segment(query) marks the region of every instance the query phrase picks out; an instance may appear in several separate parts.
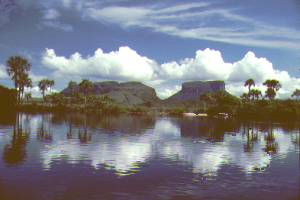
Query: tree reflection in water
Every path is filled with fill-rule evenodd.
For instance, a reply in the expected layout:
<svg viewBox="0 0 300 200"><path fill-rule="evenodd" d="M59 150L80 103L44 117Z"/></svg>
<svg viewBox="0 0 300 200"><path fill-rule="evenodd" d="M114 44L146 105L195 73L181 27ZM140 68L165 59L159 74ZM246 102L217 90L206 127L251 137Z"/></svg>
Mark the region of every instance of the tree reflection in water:
<svg viewBox="0 0 300 200"><path fill-rule="evenodd" d="M85 114L84 118L83 123L78 131L78 138L81 144L85 144L91 142L92 138L92 135L89 131L88 133L87 121L87 117Z"/></svg>
<svg viewBox="0 0 300 200"><path fill-rule="evenodd" d="M22 119L22 114L17 113L19 114L16 114L16 119L13 128L13 132L12 139L10 144L5 145L3 153L3 159L7 165L17 165L22 164L25 160L27 155L26 150L26 145L28 141L30 133L30 127L25 125L25 128L23 128Z"/></svg>
<svg viewBox="0 0 300 200"><path fill-rule="evenodd" d="M68 139L73 139L73 135L72 131L73 131L72 127L72 123L70 119L68 122L68 126L67 139L70 140Z"/></svg>
<svg viewBox="0 0 300 200"><path fill-rule="evenodd" d="M37 135L37 139L43 142L46 142L47 143L52 141L52 135L50 127L49 119L50 115L48 115L42 114L42 120L39 127L38 126ZM46 127L47 127L49 128L44 128L46 123Z"/></svg>
<svg viewBox="0 0 300 200"><path fill-rule="evenodd" d="M296 148L300 146L300 129L299 127L298 132L297 134L291 134L291 140L293 144L294 144Z"/></svg>
<svg viewBox="0 0 300 200"><path fill-rule="evenodd" d="M273 154L286 155L293 143L299 145L299 134L286 135L292 131L282 131L276 129L275 125L251 123L242 124L238 121L222 120L214 120L195 118L178 118L139 116L130 116L126 115L101 117L73 114L58 118L51 114L35 115L25 115L15 125L11 143L5 146L4 159L9 160L26 160L26 143L29 136L30 128L37 132L37 136L33 142L48 143L40 145L44 168L50 169L52 160L65 159L69 162L78 163L83 159L90 160L92 166L97 169L101 166L109 166L118 173L128 174L138 171L140 165L158 156L169 160L187 163L192 166L194 173L205 174L215 174L225 165L233 164L242 168L245 172L250 173L266 169L271 161ZM87 144L82 147L78 144Z"/></svg>
<svg viewBox="0 0 300 200"><path fill-rule="evenodd" d="M251 126L253 127L251 127L244 125L244 135L245 133L245 129L246 131L247 137L247 141L245 145L244 143L244 151L247 152L252 152L253 150L253 148L255 144L258 140L258 129L255 129L253 125Z"/></svg>
<svg viewBox="0 0 300 200"><path fill-rule="evenodd" d="M180 120L179 120L180 128L181 135L185 137L201 138L205 138L207 141L212 142L223 142L224 140L224 136L227 132L228 133L234 134L239 131L240 123L236 121L219 120L215 119L203 119L199 120L199 118L184 118Z"/></svg>
<svg viewBox="0 0 300 200"><path fill-rule="evenodd" d="M273 132L273 128L272 124L271 124L267 133L264 138L265 139L266 145L264 149L267 154L272 155L277 153L278 148L278 144L275 140L275 137Z"/></svg>

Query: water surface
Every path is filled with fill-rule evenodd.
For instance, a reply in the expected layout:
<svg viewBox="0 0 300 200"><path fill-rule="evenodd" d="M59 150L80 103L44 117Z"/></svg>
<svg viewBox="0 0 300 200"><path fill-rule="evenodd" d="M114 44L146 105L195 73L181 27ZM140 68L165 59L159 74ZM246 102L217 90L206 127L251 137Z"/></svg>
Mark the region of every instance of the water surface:
<svg viewBox="0 0 300 200"><path fill-rule="evenodd" d="M299 199L299 127L290 125L266 123L241 123L229 121L215 121L196 118L179 118L140 116L128 116L124 115L108 117L87 116L76 114L63 115L47 114L32 115L20 113L16 115L12 114L0 117L0 200L28 199L32 200L75 199L256 199Z"/></svg>

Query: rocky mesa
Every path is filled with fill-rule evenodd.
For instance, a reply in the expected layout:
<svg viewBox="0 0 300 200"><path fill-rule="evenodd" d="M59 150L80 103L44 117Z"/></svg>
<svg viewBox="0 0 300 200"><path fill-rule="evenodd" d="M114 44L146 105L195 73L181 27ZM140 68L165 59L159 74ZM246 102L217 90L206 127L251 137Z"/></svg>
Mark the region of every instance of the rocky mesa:
<svg viewBox="0 0 300 200"><path fill-rule="evenodd" d="M103 82L97 82L93 83L93 88L90 94L97 95L105 95L117 103L127 106L145 105L146 106L170 106L175 105L178 103L194 101L199 101L201 95L209 92L211 93L221 91L225 91L225 85L224 81L202 81L186 82L182 84L182 89L178 92L165 100L161 100L157 95L155 89L140 82L125 82L121 83L114 81L107 81ZM75 93L81 93L79 86L80 85L76 85L73 89L69 88L69 87L60 92L66 96L71 96L72 92Z"/></svg>
<svg viewBox="0 0 300 200"><path fill-rule="evenodd" d="M224 81L194 81L192 82L186 82L182 84L182 89L178 92L167 99L165 101L169 103L175 102L190 101L198 101L201 95L205 94L206 93L212 93L220 91L225 91L225 85Z"/></svg>
<svg viewBox="0 0 300 200"><path fill-rule="evenodd" d="M156 94L155 90L151 87L139 82L127 82L121 83L114 81L106 81L104 82L97 82L93 83L93 88L90 94L97 95L105 95L117 103L127 106L141 105L145 104L146 105L152 105L160 101ZM69 87L63 90L62 93L66 96L71 96L72 92L81 93L80 89L78 84L72 91Z"/></svg>

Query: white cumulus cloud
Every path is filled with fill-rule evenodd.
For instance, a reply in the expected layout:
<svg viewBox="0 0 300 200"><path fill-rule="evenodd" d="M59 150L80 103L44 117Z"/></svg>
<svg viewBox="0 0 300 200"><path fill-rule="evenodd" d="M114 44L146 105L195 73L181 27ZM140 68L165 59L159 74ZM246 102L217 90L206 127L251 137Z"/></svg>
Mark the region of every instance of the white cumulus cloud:
<svg viewBox="0 0 300 200"><path fill-rule="evenodd" d="M93 56L88 56L84 58L81 54L77 52L73 54L68 58L61 56L57 56L53 49L46 49L43 55L42 62L45 66L55 70L58 74L78 75L83 76L89 76L101 78L125 80L139 80L144 81L153 79L155 74L155 70L157 66L156 62L146 57L140 56L137 52L133 50L128 47L120 47L118 51L114 51L109 53L104 53L101 49L97 49Z"/></svg>
<svg viewBox="0 0 300 200"><path fill-rule="evenodd" d="M201 79L205 80L214 79L219 79L226 80L228 77L232 69L232 64L224 62L222 57L221 52L214 50L208 49L203 50L198 50L196 53L195 58L186 58L179 62L179 63L174 61L165 63L161 65L161 71L162 75L167 77L170 79L177 79L184 80L191 79L189 80L196 79Z"/></svg>
<svg viewBox="0 0 300 200"><path fill-rule="evenodd" d="M240 95L248 89L243 86L245 80L252 78L256 81L256 86L264 92L265 88L262 83L267 79L278 79L283 86L278 93L278 97L283 98L289 97L294 90L300 86L300 78L292 77L287 71L275 69L272 63L266 58L258 57L252 52L247 52L242 59L235 62L225 62L220 51L207 48L207 49L196 51L194 58L185 58L179 61L172 61L160 64L153 60L144 56L139 55L136 51L128 47L120 47L117 51L113 51L105 54L101 49L97 49L92 56L83 57L80 53L76 52L68 57L58 56L53 49L46 49L43 54L42 61L43 65L53 70L55 75L62 75L77 76L83 78L92 78L100 80L108 80L129 81L134 80L141 81L155 88L160 97L165 98L180 90L181 83L186 81L207 80L224 80L226 83L226 89L233 94Z"/></svg>

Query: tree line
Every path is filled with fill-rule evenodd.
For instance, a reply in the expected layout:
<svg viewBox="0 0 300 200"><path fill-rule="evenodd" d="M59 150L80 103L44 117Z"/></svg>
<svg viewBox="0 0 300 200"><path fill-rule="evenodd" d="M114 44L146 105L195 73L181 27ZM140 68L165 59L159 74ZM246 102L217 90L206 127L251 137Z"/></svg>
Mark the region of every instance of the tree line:
<svg viewBox="0 0 300 200"><path fill-rule="evenodd" d="M24 98L28 100L31 98L31 93L28 93L24 94L25 88L31 88L33 87L33 83L31 78L30 77L29 73L31 69L31 65L28 60L20 56L11 56L6 62L6 70L12 81L14 82L14 86L16 90L17 94L17 103L20 104L21 100ZM51 87L53 87L55 83L54 80L44 79L43 79L38 82L39 91L40 90L43 97L44 98L45 98L45 94L47 90L51 90Z"/></svg>
<svg viewBox="0 0 300 200"><path fill-rule="evenodd" d="M11 79L14 83L14 86L17 92L17 99L18 105L24 97L28 101L31 97L31 93L25 93L25 88L33 88L33 83L30 77L31 64L28 61L28 60L20 56L11 56L6 62L6 70ZM255 88L255 81L251 78L245 81L244 86L248 88L248 92L241 95L241 99L245 101L250 101L262 99L267 98L270 100L274 100L278 92L282 86L278 80L274 79L268 79L262 84L267 87L264 96L259 89ZM84 94L84 101L86 105L87 100L87 96L92 92L93 88L93 83L87 79L83 79L77 86L77 82L71 81L69 82L68 87L71 91L71 96L75 96L75 88L79 87L79 91ZM38 86L44 100L46 95L46 91L50 90L54 86L55 82L54 80L47 79L43 79L38 82ZM300 89L296 89L291 95L292 98L300 99Z"/></svg>
<svg viewBox="0 0 300 200"><path fill-rule="evenodd" d="M262 93L259 89L255 88L251 89L253 87L255 87L255 81L251 78L247 80L246 80L244 84L245 87L248 87L248 93L244 93L241 95L241 99L246 101L255 100L259 100L261 97L262 99L265 97L269 99L270 100L274 100L278 92L282 86L278 80L274 79L268 79L262 84L267 87L267 88L264 96ZM291 95L292 98L296 98L298 100L300 96L300 89L295 89L295 90Z"/></svg>

